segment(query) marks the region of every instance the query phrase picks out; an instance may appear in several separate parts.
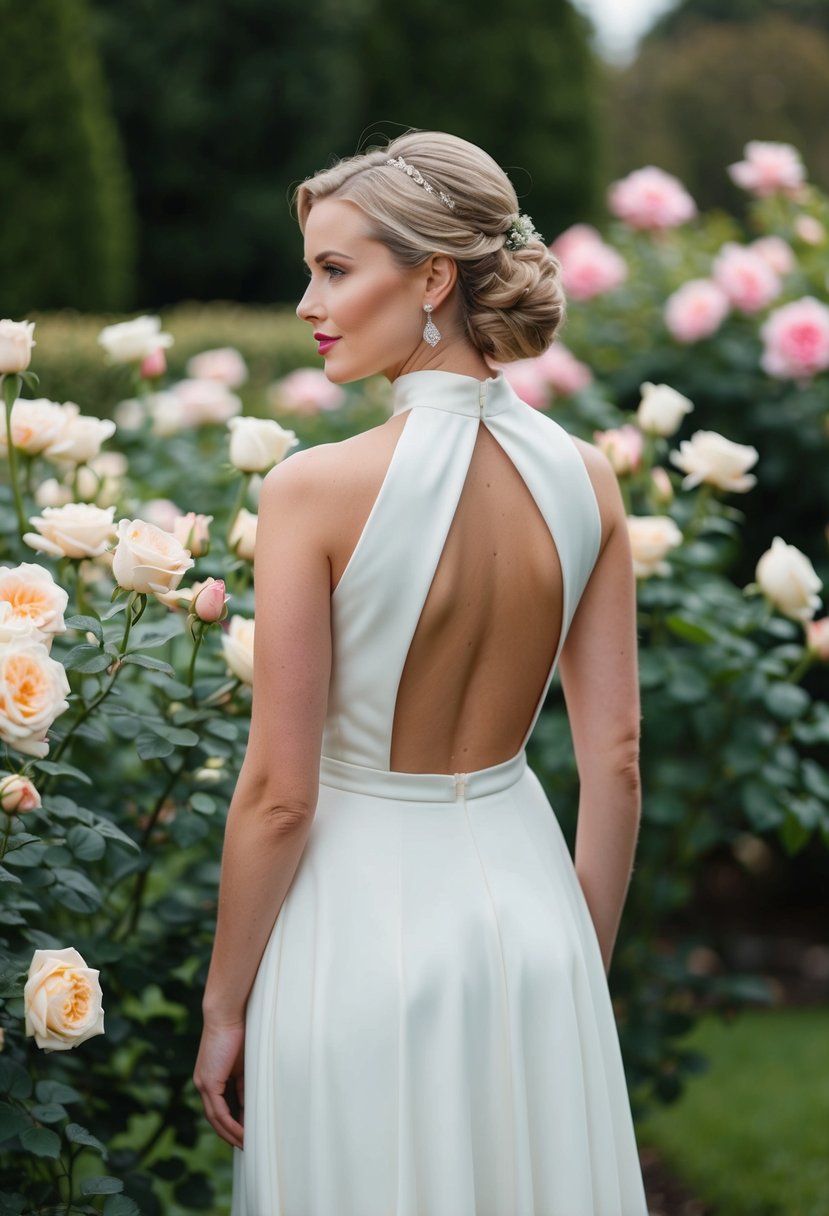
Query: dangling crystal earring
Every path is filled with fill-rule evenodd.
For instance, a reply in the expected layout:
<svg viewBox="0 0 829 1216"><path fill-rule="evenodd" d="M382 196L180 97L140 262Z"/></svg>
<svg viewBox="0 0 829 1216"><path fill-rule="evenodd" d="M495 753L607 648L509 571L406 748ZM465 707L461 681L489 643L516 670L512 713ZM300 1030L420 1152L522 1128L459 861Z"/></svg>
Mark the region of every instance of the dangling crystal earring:
<svg viewBox="0 0 829 1216"><path fill-rule="evenodd" d="M430 303L425 303L422 308L427 315L426 324L423 333L423 338L431 347L435 347L440 341L442 336L438 328L432 319L431 314L434 306Z"/></svg>

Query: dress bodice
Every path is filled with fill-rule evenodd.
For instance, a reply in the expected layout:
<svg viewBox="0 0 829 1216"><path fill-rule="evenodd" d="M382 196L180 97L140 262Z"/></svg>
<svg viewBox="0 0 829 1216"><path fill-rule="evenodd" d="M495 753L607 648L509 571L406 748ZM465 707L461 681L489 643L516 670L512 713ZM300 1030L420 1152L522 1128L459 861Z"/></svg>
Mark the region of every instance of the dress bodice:
<svg viewBox="0 0 829 1216"><path fill-rule="evenodd" d="M396 698L404 666L467 476L480 425L485 426L517 469L547 524L560 558L563 590L562 627L555 655L520 750L526 745L544 700L572 619L598 555L601 531L599 510L587 470L575 444L562 426L520 400L502 373L488 381L441 371L420 371L400 376L394 385L393 414L408 413L382 483L355 548L332 595L332 673L322 755L336 761L388 772Z"/></svg>

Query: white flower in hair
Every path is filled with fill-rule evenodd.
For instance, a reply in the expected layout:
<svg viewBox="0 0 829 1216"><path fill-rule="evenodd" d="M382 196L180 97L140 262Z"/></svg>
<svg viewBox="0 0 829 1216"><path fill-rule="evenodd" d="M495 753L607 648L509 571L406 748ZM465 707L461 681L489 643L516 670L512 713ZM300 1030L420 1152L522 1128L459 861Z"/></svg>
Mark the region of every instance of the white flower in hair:
<svg viewBox="0 0 829 1216"><path fill-rule="evenodd" d="M532 239L544 241L542 235L537 231L531 218L527 213L513 215L505 237L504 247L512 251L523 249Z"/></svg>

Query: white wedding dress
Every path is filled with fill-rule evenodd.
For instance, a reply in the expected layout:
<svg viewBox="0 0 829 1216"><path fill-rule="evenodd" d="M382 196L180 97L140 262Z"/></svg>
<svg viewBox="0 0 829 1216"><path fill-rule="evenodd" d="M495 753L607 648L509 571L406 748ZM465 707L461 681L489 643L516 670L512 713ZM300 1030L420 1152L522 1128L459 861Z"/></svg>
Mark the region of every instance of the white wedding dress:
<svg viewBox="0 0 829 1216"><path fill-rule="evenodd" d="M597 939L559 824L522 748L513 758L489 768L452 775L390 771L391 734L400 675L466 479L481 422L520 472L551 532L561 563L564 595L560 649L597 556L601 526L592 486L577 448L559 425L520 401L502 375L491 381L425 370L396 381L394 413L409 411L374 507L332 598L333 666L316 814L303 856L269 939L248 1004L245 1063L245 1149L234 1151L233 1216L645 1216L647 1211L614 1019Z"/></svg>

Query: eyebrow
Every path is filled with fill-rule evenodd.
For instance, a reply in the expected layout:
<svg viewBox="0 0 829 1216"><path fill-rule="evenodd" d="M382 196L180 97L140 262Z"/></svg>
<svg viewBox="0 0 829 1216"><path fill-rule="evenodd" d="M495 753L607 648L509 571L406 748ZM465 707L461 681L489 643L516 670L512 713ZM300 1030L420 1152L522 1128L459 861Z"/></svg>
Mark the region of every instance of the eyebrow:
<svg viewBox="0 0 829 1216"><path fill-rule="evenodd" d="M314 261L318 264L320 264L332 256L348 260L355 260L351 257L343 253L333 250L328 250L322 252L315 257Z"/></svg>

